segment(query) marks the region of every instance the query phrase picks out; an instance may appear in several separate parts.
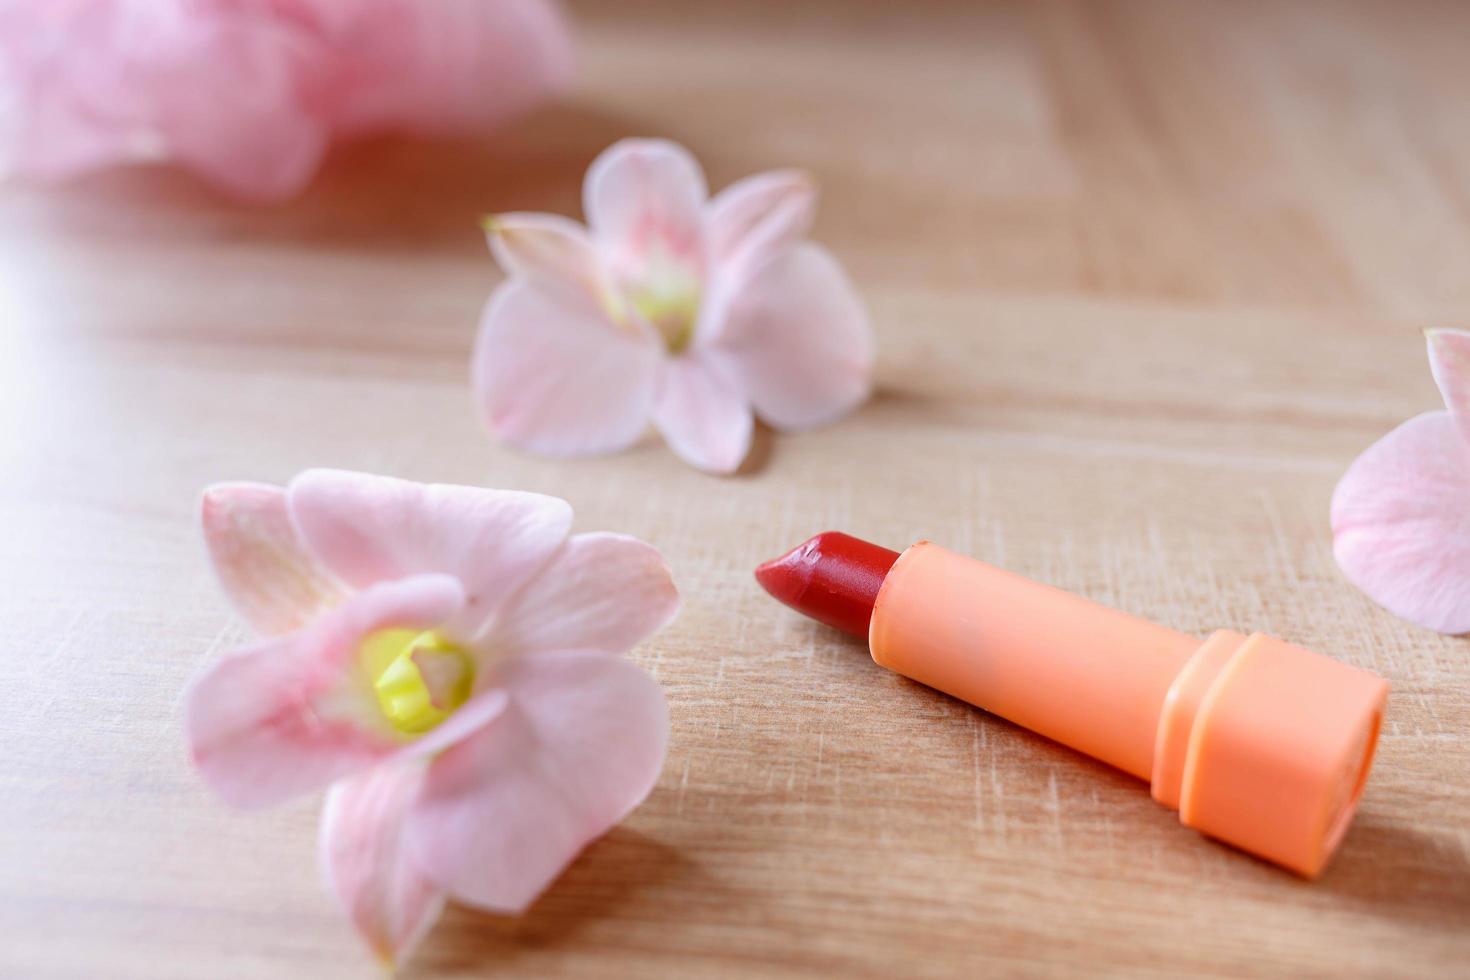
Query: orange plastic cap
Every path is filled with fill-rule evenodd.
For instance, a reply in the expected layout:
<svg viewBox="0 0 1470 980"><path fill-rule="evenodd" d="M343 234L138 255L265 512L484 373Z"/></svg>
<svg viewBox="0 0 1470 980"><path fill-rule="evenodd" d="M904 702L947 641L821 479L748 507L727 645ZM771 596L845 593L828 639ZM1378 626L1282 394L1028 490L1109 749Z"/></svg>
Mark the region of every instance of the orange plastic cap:
<svg viewBox="0 0 1470 980"><path fill-rule="evenodd" d="M1389 685L1378 676L1260 633L1247 637L1229 654L1194 709L1180 775L1178 804L1182 823L1310 877L1318 875L1346 832L1369 774ZM1215 656L1238 633L1213 636L1200 653ZM1160 723L1160 750L1164 748L1164 730L1181 707L1167 702ZM1161 796L1158 779L1168 773L1157 771L1154 796Z"/></svg>

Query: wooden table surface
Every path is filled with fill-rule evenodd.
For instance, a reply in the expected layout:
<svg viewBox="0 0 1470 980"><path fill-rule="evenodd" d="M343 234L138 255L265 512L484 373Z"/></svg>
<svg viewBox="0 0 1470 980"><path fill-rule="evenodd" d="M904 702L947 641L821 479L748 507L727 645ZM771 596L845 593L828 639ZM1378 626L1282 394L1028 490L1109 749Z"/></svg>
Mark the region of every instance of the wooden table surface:
<svg viewBox="0 0 1470 980"><path fill-rule="evenodd" d="M379 142L340 151L304 198L275 209L233 207L169 171L116 172L57 190L0 191L0 466L3 797L0 801L0 974L6 977L227 978L374 976L375 969L319 884L314 855L317 800L258 815L225 810L189 771L180 733L180 690L201 662L246 638L208 576L194 518L198 490L215 479L281 480L315 464L554 493L573 501L581 528L626 530L663 549L686 599L680 619L634 654L668 690L673 743L661 782L641 810L585 852L523 919L450 910L405 977L977 976L1035 974L1464 976L1470 953L1470 643L1398 622L1348 585L1332 561L1327 501L1352 457L1403 418L1438 405L1419 329L1470 321L1470 6L1462 4L837 4L755 3L577 5L584 71L573 96L492 139L431 145ZM750 466L733 480L701 476L652 440L616 458L556 462L519 455L486 441L467 396L467 359L480 305L498 278L476 227L480 213L512 208L577 212L581 171L603 146L626 134L674 136L698 153L715 186L777 164L808 167L824 186L816 235L844 261L870 307L880 345L876 397L847 421L800 437L762 435ZM754 564L829 526L898 546L923 536L1196 634L1226 625L1267 630L1381 673L1394 684L1379 757L1356 823L1326 875L1310 884L1187 831L1134 780L873 666L861 646L774 605L751 581Z"/></svg>

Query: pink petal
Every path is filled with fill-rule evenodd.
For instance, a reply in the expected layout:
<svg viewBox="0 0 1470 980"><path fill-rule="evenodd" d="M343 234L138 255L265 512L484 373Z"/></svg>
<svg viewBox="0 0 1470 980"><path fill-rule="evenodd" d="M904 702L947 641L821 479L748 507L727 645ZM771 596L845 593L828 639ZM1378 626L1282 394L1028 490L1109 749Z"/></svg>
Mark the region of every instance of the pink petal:
<svg viewBox="0 0 1470 980"><path fill-rule="evenodd" d="M603 294L597 255L589 235L583 227L570 219L555 214L507 213L487 219L485 225L488 243L497 262L507 275L540 276L552 283L579 286L591 297L600 298Z"/></svg>
<svg viewBox="0 0 1470 980"><path fill-rule="evenodd" d="M784 170L758 174L738 181L717 194L708 204L706 210L711 260L718 264L759 263L803 239L810 229L815 213L817 191L812 179L802 171Z"/></svg>
<svg viewBox="0 0 1470 980"><path fill-rule="evenodd" d="M301 628L326 609L340 603L346 595L338 583L317 562L299 536L289 516L284 489L259 483L215 484L204 491L200 513L205 539L217 578L236 610L256 631L270 636Z"/></svg>
<svg viewBox="0 0 1470 980"><path fill-rule="evenodd" d="M445 575L425 575L375 586L357 594L306 629L270 639L227 655L195 680L185 697L185 724L192 757L204 780L225 802L242 807L268 806L319 788L395 753L401 744L385 726L370 687L360 680L357 654L366 635L384 628L432 629L459 610L465 598L458 582Z"/></svg>
<svg viewBox="0 0 1470 980"><path fill-rule="evenodd" d="M570 40L557 6L549 0L379 0L349 4L335 0L207 0L14 0L0 6L0 88L12 94L18 118L12 151L17 172L44 177L66 176L93 167L141 160L178 159L218 186L240 197L265 201L290 195L308 182L331 135L366 131L459 132L495 125L529 108L566 85L571 71Z"/></svg>
<svg viewBox="0 0 1470 980"><path fill-rule="evenodd" d="M326 150L329 132L301 101L298 88L326 53L317 41L284 21L196 10L181 19L166 52L152 66L153 111L170 156L195 169L221 189L246 200L279 200L295 194L311 180Z"/></svg>
<svg viewBox="0 0 1470 980"><path fill-rule="evenodd" d="M179 160L225 190L247 198L277 198L304 186L325 147L326 132L298 98L300 85L327 53L290 19L230 8L235 5L88 0L78 3L13 3L10 10L32 11L33 25L21 29L21 67L0 72L20 76L15 87L22 128L18 136L21 171L64 176L83 168L140 161ZM16 49L0 41L0 60L15 65ZM52 31L63 29L65 41L58 45ZM7 21L0 29L8 33L19 26Z"/></svg>
<svg viewBox="0 0 1470 980"><path fill-rule="evenodd" d="M93 2L43 3L0 2L0 91L10 95L0 113L0 175L11 173L44 180L62 179L90 169L139 157L137 134L146 130L149 120L145 107L126 94L116 38L130 12L134 21L146 20L151 12L142 10L122 11L116 5Z"/></svg>
<svg viewBox="0 0 1470 980"><path fill-rule="evenodd" d="M409 859L405 821L428 772L422 762L396 765L382 765L333 786L327 798L320 824L319 853L324 878L341 907L369 947L390 970L409 955L437 919L445 902L444 892Z"/></svg>
<svg viewBox="0 0 1470 980"><path fill-rule="evenodd" d="M673 451L691 465L712 473L727 474L735 471L748 453L752 438L753 420L749 402L714 355L696 348L666 363L655 413L655 423Z"/></svg>
<svg viewBox="0 0 1470 980"><path fill-rule="evenodd" d="M473 358L473 386L487 426L500 439L521 449L557 456L592 454L624 449L642 437L650 420L657 368L663 356L659 341L647 332L615 326L606 313L574 290L557 290L532 280L513 280L499 286L486 306Z"/></svg>
<svg viewBox="0 0 1470 980"><path fill-rule="evenodd" d="M1335 557L1346 576L1371 598L1402 618L1445 634L1470 633L1470 446L1459 434L1448 412L1438 411L1411 418L1367 449L1350 467L1336 488L1332 503Z"/></svg>
<svg viewBox="0 0 1470 980"><path fill-rule="evenodd" d="M1470 332L1444 329L1427 332L1432 373L1448 407L1465 439L1470 442Z"/></svg>
<svg viewBox="0 0 1470 980"><path fill-rule="evenodd" d="M485 130L523 113L567 86L574 70L571 38L557 4L548 0L434 0L382 0L378 2L345 4L338 0L294 0L290 6L310 10L324 41L342 64L312 93L320 110L338 132L403 131L433 135Z"/></svg>
<svg viewBox="0 0 1470 980"><path fill-rule="evenodd" d="M471 736L501 714L509 703L509 695L503 690L494 686L494 675L483 678L487 683L463 705L441 723L418 738L404 745L392 759L394 762L431 757L458 742Z"/></svg>
<svg viewBox="0 0 1470 980"><path fill-rule="evenodd" d="M433 762L422 793L409 819L410 847L421 868L456 898L493 911L517 914L529 906L585 845L626 817L651 792L662 766L668 733L668 712L661 689L646 673L627 661L596 654L549 654L511 662L503 679L513 697L511 708L476 735L454 746Z"/></svg>
<svg viewBox="0 0 1470 980"><path fill-rule="evenodd" d="M759 416L779 429L803 429L831 422L852 410L870 395L875 346L865 310L838 263L824 248L805 243L786 252L760 269L733 300L726 324L714 344L729 357L736 383L748 394Z"/></svg>
<svg viewBox="0 0 1470 980"><path fill-rule="evenodd" d="M307 544L320 561L351 586L359 587L421 573L438 572L454 576L465 587L465 606L443 631L460 642L471 642L495 606L526 581L552 556L568 534L573 513L566 501L541 494L437 484L425 485L394 478L331 470L310 470L296 477L288 487L290 511Z"/></svg>
<svg viewBox="0 0 1470 980"><path fill-rule="evenodd" d="M609 147L591 165L584 181L584 211L594 235L618 265L633 273L651 253L660 252L703 266L703 209L708 195L703 173L694 158L682 147L667 140L625 139Z"/></svg>
<svg viewBox="0 0 1470 980"><path fill-rule="evenodd" d="M491 628L488 644L500 655L572 649L620 655L669 622L677 612L679 600L669 569L656 549L634 538L618 534L596 533L573 535L546 567L502 608Z"/></svg>

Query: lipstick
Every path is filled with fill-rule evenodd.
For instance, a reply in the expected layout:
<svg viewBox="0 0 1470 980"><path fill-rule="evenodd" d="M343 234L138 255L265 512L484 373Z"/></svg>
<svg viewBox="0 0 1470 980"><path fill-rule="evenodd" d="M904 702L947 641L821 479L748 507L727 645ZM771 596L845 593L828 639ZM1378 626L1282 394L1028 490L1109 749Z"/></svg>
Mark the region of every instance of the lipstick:
<svg viewBox="0 0 1470 980"><path fill-rule="evenodd" d="M1368 777L1389 686L1378 676L1264 634L1218 630L1203 641L920 540L900 554L839 532L824 532L756 570L757 580L774 598L815 619L867 641L876 663L1149 781L1154 799L1178 811L1183 824L1310 878L1318 875L1345 834Z"/></svg>

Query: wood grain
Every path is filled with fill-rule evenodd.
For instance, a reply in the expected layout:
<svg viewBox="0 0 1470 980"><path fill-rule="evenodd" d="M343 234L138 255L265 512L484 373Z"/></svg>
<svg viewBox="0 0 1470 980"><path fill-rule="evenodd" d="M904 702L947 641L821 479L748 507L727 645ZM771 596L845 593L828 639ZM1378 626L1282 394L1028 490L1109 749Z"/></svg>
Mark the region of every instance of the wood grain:
<svg viewBox="0 0 1470 980"><path fill-rule="evenodd" d="M1402 419L1438 405L1418 330L1470 319L1470 5L1450 3L757 4L579 3L584 74L577 94L491 140L425 145L380 142L341 151L305 197L279 209L234 208L172 171L111 173L61 189L0 192L0 500L5 772L0 800L0 973L7 977L225 978L366 976L374 971L315 877L313 800L264 814L235 814L212 802L187 767L179 731L179 691L202 662L245 638L207 577L193 516L197 491L213 479L281 480L313 464L552 492L574 502L580 528L630 531L665 550L687 601L678 622L635 653L668 689L674 741L662 782L641 810L586 852L524 919L450 911L405 976L603 977L1096 975L1463 976L1470 950L1470 644L1400 623L1350 587L1333 565L1326 509L1334 482L1355 454ZM485 441L469 406L465 368L479 306L497 279L476 229L480 213L511 208L576 212L581 170L604 145L626 134L674 136L700 155L715 186L776 164L808 167L824 185L817 236L843 259L871 308L881 346L877 396L853 418L813 434L763 438L746 473L725 481L694 473L653 441L617 458L562 462L523 457ZM1186 831L1133 780L874 667L859 646L774 606L750 579L755 563L830 525L899 546L922 535L1182 629L1262 628L1382 673L1395 685L1380 754L1358 821L1326 876L1311 885Z"/></svg>

